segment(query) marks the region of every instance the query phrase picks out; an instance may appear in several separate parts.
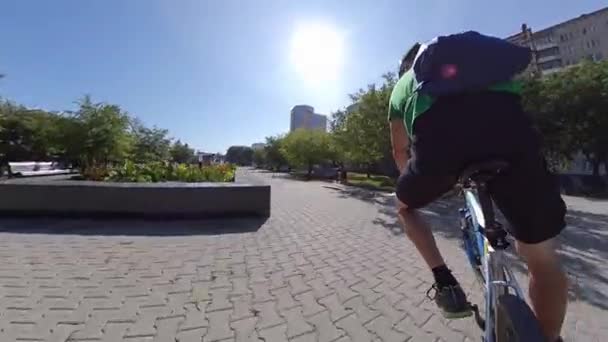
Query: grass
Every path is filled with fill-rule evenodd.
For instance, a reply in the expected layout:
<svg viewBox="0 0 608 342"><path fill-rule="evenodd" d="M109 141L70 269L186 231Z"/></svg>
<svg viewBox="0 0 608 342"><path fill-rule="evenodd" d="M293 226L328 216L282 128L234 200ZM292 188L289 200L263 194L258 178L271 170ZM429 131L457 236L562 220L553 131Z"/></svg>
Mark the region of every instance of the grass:
<svg viewBox="0 0 608 342"><path fill-rule="evenodd" d="M348 172L347 177L347 181L349 185L354 186L375 190L385 191L390 192L394 191L395 184L394 180L389 177L381 175L372 175L369 179L366 174L357 173L353 172Z"/></svg>

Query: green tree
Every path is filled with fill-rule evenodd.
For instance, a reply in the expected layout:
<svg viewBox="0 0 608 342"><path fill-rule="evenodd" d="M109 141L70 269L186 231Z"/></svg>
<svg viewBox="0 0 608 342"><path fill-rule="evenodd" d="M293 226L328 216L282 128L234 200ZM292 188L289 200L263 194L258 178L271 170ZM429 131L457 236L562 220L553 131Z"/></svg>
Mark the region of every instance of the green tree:
<svg viewBox="0 0 608 342"><path fill-rule="evenodd" d="M232 146L228 148L226 155L226 160L231 163L243 166L251 165L253 161L253 148L246 146Z"/></svg>
<svg viewBox="0 0 608 342"><path fill-rule="evenodd" d="M296 167L305 167L307 170L307 177L311 176L314 165L323 163L332 160L331 137L327 132L320 130L313 130L299 129L288 134L283 140L281 144L281 151L290 164Z"/></svg>
<svg viewBox="0 0 608 342"><path fill-rule="evenodd" d="M266 157L266 153L264 149L255 149L253 152L253 162L257 168L265 167L267 163Z"/></svg>
<svg viewBox="0 0 608 342"><path fill-rule="evenodd" d="M608 62L595 63L585 62L581 64L543 78L528 79L525 83L523 97L523 102L543 136L545 153L554 169L566 166L576 152L582 152L593 165L593 174L598 177L600 166L608 161L608 134L604 133L608 130Z"/></svg>
<svg viewBox="0 0 608 342"><path fill-rule="evenodd" d="M63 149L58 138L63 134L58 128L59 115L41 110L33 110L4 101L0 103L0 153L11 161L40 160L57 159Z"/></svg>
<svg viewBox="0 0 608 342"><path fill-rule="evenodd" d="M188 144L182 144L180 140L177 140L171 147L170 153L172 161L179 163L192 163L195 158L194 149L190 148Z"/></svg>
<svg viewBox="0 0 608 342"><path fill-rule="evenodd" d="M593 175L599 178L599 171L601 164L606 165L608 158L608 60L600 63L585 62L580 65L566 71L561 75L564 79L562 84L572 90L568 99L564 99L567 103L568 108L567 115L574 143L586 157L593 167Z"/></svg>
<svg viewBox="0 0 608 342"><path fill-rule="evenodd" d="M288 163L284 155L281 150L281 145L285 136L280 135L274 136L266 137L266 143L264 148L266 163L267 167L273 170L277 170L284 166L287 166Z"/></svg>
<svg viewBox="0 0 608 342"><path fill-rule="evenodd" d="M93 103L89 96L85 96L79 103L79 108L74 117L80 122L81 133L75 134L73 142L81 146L81 159L83 168L106 166L110 163L122 162L126 159L130 151L132 142L131 137L128 131L130 120L128 114L122 111L119 106L101 103Z"/></svg>
<svg viewBox="0 0 608 342"><path fill-rule="evenodd" d="M132 134L133 144L131 157L135 162L140 163L155 161L165 161L170 160L171 140L168 136L168 130L159 128L155 126L151 128L147 127L137 119L132 119L130 123Z"/></svg>
<svg viewBox="0 0 608 342"><path fill-rule="evenodd" d="M332 127L333 133L336 137L336 145L343 159L352 163L366 165L369 178L371 169L374 165L390 154L390 137L387 116L389 99L396 80L395 75L387 72L383 77L383 83L379 86L372 84L366 89L360 89L357 93L350 95L353 104L356 104L356 109L347 114L343 111L338 111L334 116Z"/></svg>

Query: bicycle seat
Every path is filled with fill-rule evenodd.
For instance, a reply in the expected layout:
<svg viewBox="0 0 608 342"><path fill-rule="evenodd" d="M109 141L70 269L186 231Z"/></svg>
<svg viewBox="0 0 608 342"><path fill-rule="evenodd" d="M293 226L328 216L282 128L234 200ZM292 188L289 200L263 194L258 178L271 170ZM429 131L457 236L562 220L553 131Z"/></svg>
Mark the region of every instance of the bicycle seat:
<svg viewBox="0 0 608 342"><path fill-rule="evenodd" d="M486 161L472 164L465 168L461 175L460 179L463 183L469 180L476 181L487 181L508 167L509 163L503 160L496 159Z"/></svg>

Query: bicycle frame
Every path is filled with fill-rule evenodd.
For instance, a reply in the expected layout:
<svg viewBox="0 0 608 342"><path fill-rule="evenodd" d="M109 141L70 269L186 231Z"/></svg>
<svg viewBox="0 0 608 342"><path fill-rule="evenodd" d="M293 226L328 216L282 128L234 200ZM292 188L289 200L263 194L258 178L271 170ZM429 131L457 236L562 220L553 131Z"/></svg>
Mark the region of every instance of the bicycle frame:
<svg viewBox="0 0 608 342"><path fill-rule="evenodd" d="M506 233L494 218L493 206L484 182L477 183L471 182L462 188L466 207L460 210L464 221L463 231L470 235L465 235L465 248L471 262L474 269L480 269L483 279L485 303L485 318L483 326L485 342L495 342L495 323L497 300L499 296L513 290L514 294L523 299L523 293L505 259L504 251L509 245L506 239ZM472 262L471 255L479 255L479 265ZM474 244L467 240L466 236L474 237Z"/></svg>

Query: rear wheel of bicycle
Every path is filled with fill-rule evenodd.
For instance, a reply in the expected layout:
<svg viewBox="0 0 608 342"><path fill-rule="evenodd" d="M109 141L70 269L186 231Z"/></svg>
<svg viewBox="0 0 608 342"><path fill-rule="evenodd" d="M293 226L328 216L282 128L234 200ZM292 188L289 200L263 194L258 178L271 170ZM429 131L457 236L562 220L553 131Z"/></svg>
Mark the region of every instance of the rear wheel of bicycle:
<svg viewBox="0 0 608 342"><path fill-rule="evenodd" d="M496 315L496 342L544 342L545 338L542 332L539 324L533 312L524 300L514 295L507 294L499 297L497 302Z"/></svg>

